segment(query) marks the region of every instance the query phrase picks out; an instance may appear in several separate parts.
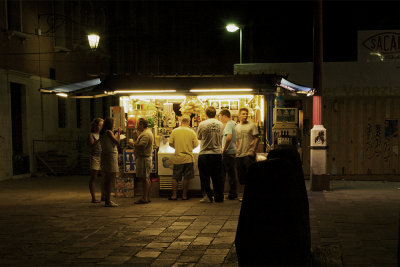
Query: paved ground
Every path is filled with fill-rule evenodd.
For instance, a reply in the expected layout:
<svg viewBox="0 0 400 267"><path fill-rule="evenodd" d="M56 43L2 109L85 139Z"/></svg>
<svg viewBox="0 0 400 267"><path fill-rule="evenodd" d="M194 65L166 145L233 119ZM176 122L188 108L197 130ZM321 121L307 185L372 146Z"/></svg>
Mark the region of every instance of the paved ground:
<svg viewBox="0 0 400 267"><path fill-rule="evenodd" d="M0 265L39 266L79 265L83 266L121 264L139 266L238 266L233 243L240 209L240 201L226 201L222 203L202 204L197 197L186 201L171 201L161 198L154 198L150 205L134 205L132 199L116 199L121 206L117 208L105 208L100 204L89 204L89 194L86 186L88 177L72 176L68 177L39 177L19 180L0 181ZM400 198L400 182L370 182L332 181L332 192L313 192L309 193L312 234L312 246L328 245L339 248L346 266L397 266L398 219Z"/></svg>

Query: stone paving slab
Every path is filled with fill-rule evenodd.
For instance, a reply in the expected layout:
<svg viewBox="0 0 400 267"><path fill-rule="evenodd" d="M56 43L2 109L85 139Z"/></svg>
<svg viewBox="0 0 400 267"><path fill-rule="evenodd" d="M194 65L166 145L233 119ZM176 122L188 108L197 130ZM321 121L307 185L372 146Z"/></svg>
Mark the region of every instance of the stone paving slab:
<svg viewBox="0 0 400 267"><path fill-rule="evenodd" d="M199 203L199 199L193 198L188 201L171 201L161 198L153 198L151 205L134 205L132 198L119 198L115 200L121 205L117 208L106 208L101 204L90 204L87 187L88 177L80 176L40 177L18 180L0 181L0 266L61 266L66 265L89 266L103 265L136 266L238 266L234 243L241 202L235 201L226 201L222 203ZM338 247L346 266L397 266L397 251L400 193L400 182L331 181L333 191L325 192L309 192L311 230L313 247L326 245Z"/></svg>

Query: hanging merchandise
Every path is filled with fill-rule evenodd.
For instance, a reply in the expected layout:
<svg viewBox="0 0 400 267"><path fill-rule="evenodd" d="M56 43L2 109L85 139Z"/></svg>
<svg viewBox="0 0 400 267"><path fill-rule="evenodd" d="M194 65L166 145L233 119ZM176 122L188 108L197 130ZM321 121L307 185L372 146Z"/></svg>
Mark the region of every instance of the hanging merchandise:
<svg viewBox="0 0 400 267"><path fill-rule="evenodd" d="M166 103L162 106L164 107L163 114L165 119L164 120L164 127L165 125L168 127L172 128L176 126L175 113L173 110L173 104L171 103Z"/></svg>
<svg viewBox="0 0 400 267"><path fill-rule="evenodd" d="M133 129L136 128L136 116L132 114L133 115L129 114L128 116L127 125L126 127L129 129Z"/></svg>
<svg viewBox="0 0 400 267"><path fill-rule="evenodd" d="M146 117L145 117L148 121L148 126L149 128L153 128L155 125L155 121L154 117L156 116L157 112L158 111L152 110L147 110L146 113Z"/></svg>
<svg viewBox="0 0 400 267"><path fill-rule="evenodd" d="M204 113L205 108L202 102L195 96L189 96L185 98L185 99L180 105L180 110L183 115L186 114L184 115L199 114Z"/></svg>

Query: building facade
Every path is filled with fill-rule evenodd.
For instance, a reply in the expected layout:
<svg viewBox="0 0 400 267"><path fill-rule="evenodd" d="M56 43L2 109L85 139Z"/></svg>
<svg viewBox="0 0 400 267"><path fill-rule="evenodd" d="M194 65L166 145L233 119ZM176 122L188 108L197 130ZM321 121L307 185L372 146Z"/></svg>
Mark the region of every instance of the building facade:
<svg viewBox="0 0 400 267"><path fill-rule="evenodd" d="M109 71L109 59L106 43L101 43L96 51L92 51L89 47L86 34L96 31L100 36L106 32L107 8L103 3L95 1L37 1L3 0L0 6L0 139L0 180L27 176L36 171L38 152L51 150L69 152L68 148L72 147L77 148L87 136L91 119L104 113L109 100L89 99L78 100L40 94L39 89L57 85L87 80L91 79Z"/></svg>

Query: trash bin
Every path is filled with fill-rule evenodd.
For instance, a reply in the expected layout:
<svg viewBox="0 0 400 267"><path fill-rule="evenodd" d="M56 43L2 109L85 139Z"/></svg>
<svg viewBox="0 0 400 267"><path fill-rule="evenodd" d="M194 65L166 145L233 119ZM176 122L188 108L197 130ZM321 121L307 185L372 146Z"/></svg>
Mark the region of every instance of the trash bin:
<svg viewBox="0 0 400 267"><path fill-rule="evenodd" d="M305 266L310 265L311 251L308 201L299 153L289 147L270 151L267 160L252 164L249 169L249 179L245 186L242 205L238 224L235 243L239 266Z"/></svg>

